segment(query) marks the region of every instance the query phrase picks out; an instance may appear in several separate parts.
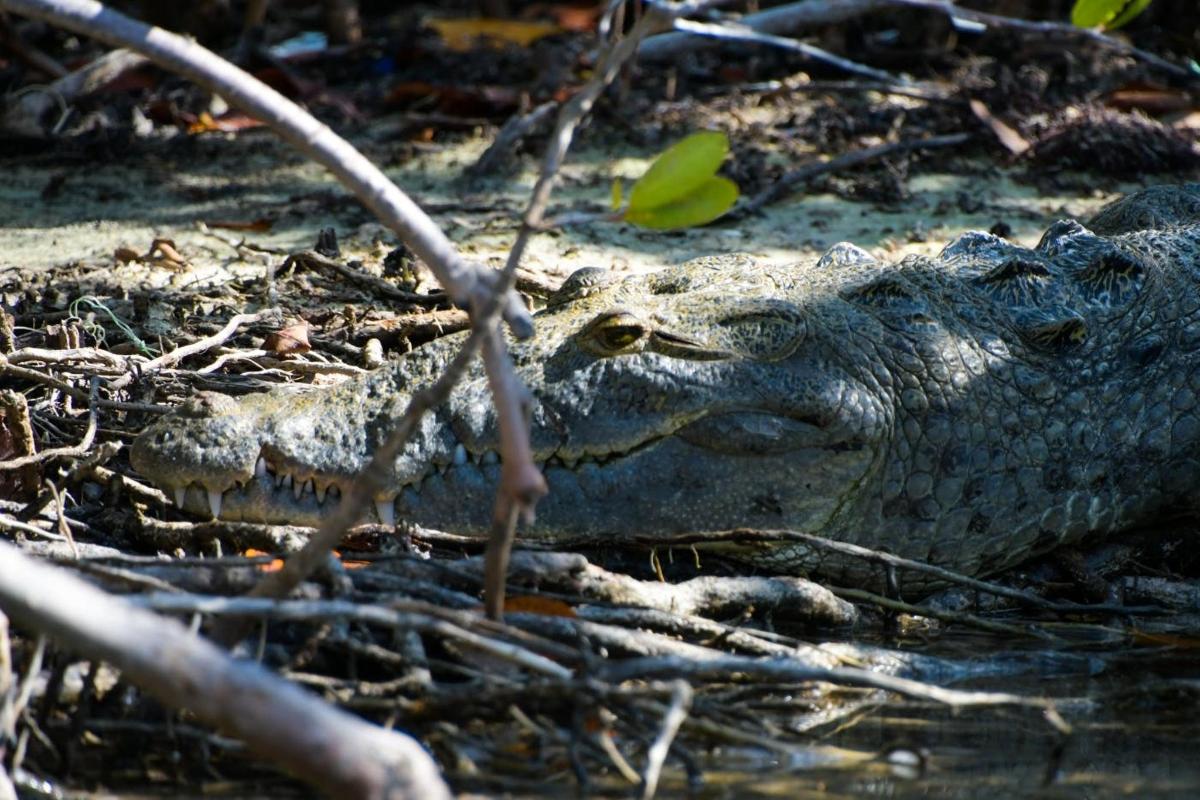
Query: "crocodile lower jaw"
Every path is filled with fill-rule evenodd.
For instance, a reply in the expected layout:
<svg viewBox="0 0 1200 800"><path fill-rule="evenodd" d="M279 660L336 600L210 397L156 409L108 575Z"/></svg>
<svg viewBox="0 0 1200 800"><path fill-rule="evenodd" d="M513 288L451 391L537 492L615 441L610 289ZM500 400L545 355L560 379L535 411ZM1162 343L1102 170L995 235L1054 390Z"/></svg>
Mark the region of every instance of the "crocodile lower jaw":
<svg viewBox="0 0 1200 800"><path fill-rule="evenodd" d="M306 471L290 471L261 456L257 459L253 477L245 481L235 481L224 491L213 490L198 481L173 489L173 500L180 509L202 516L208 513L212 518L238 521L317 526L336 505L353 478L323 476ZM397 492L375 499L373 511L363 514L364 521L375 522L390 526L396 523L396 500L405 493L420 494L430 481L441 480L454 471L474 471L474 477L496 486L500 472L500 460L494 449L478 454L469 454L461 443L455 447L452 462L431 465L425 474L400 486ZM660 438L639 444L627 451L567 459L556 454L535 463L542 472L551 469L576 470L588 465L603 466L654 445Z"/></svg>
<svg viewBox="0 0 1200 800"><path fill-rule="evenodd" d="M295 462L271 444L262 445L252 473L248 464L241 473L249 478L214 481L223 491L208 488L214 483L198 480L173 489L175 505L189 512L218 519L317 526L329 514L354 480L354 476L322 474ZM595 454L564 454L561 447L534 462L553 484L556 472L576 476L585 470L619 469L664 443L674 441L718 455L743 454L762 455L804 449L831 449L840 446L840 435L826 424L807 416L788 417L757 411L734 410L690 420L670 432L660 432L624 449ZM437 482L453 480L465 495L454 502L484 502L499 482L500 458L493 449L474 454L458 441L449 451L449 461L435 462L375 498L372 510L363 510L360 519L394 526L398 514L419 506L422 494L434 487L444 494L448 484L433 485Z"/></svg>

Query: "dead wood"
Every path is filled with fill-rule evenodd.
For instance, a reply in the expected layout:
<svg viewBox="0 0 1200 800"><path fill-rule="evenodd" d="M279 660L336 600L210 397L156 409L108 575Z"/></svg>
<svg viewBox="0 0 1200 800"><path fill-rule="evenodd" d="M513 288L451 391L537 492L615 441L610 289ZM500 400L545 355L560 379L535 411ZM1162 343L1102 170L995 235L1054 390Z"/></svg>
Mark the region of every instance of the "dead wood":
<svg viewBox="0 0 1200 800"><path fill-rule="evenodd" d="M22 555L8 543L0 543L0 605L19 624L48 634L68 648L111 663L166 704L189 709L201 719L245 741L254 750L333 796L449 798L450 794L428 754L417 743L402 734L373 726L319 701L254 663L236 661L182 626L106 594L72 576Z"/></svg>

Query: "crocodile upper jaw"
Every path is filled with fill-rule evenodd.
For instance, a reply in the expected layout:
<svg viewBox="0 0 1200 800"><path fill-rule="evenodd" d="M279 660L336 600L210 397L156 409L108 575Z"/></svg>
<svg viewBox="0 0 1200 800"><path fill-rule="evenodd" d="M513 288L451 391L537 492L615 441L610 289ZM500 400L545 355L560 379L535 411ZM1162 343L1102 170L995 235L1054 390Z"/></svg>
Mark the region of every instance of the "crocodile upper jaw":
<svg viewBox="0 0 1200 800"><path fill-rule="evenodd" d="M808 419L796 419L749 409L739 409L704 416L673 431L656 434L621 451L578 456L544 452L538 462L554 493L570 496L583 482L602 487L616 500L621 482L629 482L636 490L622 501L627 507L656 503L654 493L673 492L672 483L677 480L700 486L706 481L730 482L729 473L765 466L764 458L777 457L792 470L805 459L797 455L806 450L814 460L825 458L827 472L832 475L830 456L855 451L844 432ZM324 474L292 461L271 443L260 444L256 455L251 436L238 449L242 458L188 473L176 471L177 483L169 488L177 506L199 515L244 521L318 526L347 488L353 476ZM393 525L398 517L446 527L446 506L458 506L456 527L479 531L487 528L488 498L498 484L500 459L494 450L470 452L459 442L447 447L449 455L387 490L370 509L363 509L363 520ZM605 526L594 519L575 525L581 511L570 500L548 499L541 515L557 531L576 526L583 533L599 535ZM162 452L151 452L148 443L166 444L152 433L138 441L133 458L141 470L154 469L149 462L162 459ZM756 478L747 489L766 497L770 480ZM677 465L702 463L704 476L689 475ZM729 526L745 518L734 514ZM240 421L230 426L238 430L245 425ZM689 527L681 518L681 533Z"/></svg>

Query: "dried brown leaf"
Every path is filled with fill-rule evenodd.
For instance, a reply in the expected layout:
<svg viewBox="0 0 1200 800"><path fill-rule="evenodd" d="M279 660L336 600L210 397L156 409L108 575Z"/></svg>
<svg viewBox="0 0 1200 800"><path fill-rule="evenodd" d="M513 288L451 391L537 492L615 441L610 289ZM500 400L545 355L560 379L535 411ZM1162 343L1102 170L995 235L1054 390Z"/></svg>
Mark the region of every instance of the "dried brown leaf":
<svg viewBox="0 0 1200 800"><path fill-rule="evenodd" d="M577 616L573 608L566 603L558 600L536 595L519 595L506 597L504 604L505 613L530 613L545 616L565 617L572 618Z"/></svg>
<svg viewBox="0 0 1200 800"><path fill-rule="evenodd" d="M1004 147L1015 156L1019 156L1029 150L1031 145L1019 132L1001 120L995 117L983 102L973 98L970 102L970 107L975 116L989 128Z"/></svg>
<svg viewBox="0 0 1200 800"><path fill-rule="evenodd" d="M280 356L305 353L312 349L308 338L309 324L305 321L300 321L283 328L268 335L263 344L263 349Z"/></svg>

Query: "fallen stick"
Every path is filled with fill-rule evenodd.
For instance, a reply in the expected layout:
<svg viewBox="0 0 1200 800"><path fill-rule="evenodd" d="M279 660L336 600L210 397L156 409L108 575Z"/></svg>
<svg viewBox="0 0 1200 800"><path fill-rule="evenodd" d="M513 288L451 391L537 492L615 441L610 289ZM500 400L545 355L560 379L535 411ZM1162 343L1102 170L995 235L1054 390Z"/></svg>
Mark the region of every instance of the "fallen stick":
<svg viewBox="0 0 1200 800"><path fill-rule="evenodd" d="M594 672L597 679L615 684L627 681L646 681L658 679L709 680L727 681L733 676L780 682L827 682L835 685L879 689L915 699L933 702L955 708L1009 706L1032 708L1043 711L1051 725L1060 730L1068 729L1066 724L1057 713L1053 701L1047 698L1025 696L1008 693L949 689L914 680L851 667L826 669L807 666L794 659L778 658L760 658L732 655L718 655L712 658L696 659L674 655L662 655L627 659L622 662L599 664Z"/></svg>
<svg viewBox="0 0 1200 800"><path fill-rule="evenodd" d="M974 23L984 29L988 27L1005 28L1044 36L1083 39L1120 53L1126 53L1175 76L1196 82L1200 77L1186 68L1147 51L1128 44L1099 31L1051 21L1031 21L967 9L947 0L803 0L742 17L740 24L753 30L771 34L787 34L803 28L837 24L874 12L888 10L920 9L944 14L954 20L963 20ZM644 43L640 55L645 60L669 60L685 53L711 45L711 41L694 34L677 31L652 37Z"/></svg>
<svg viewBox="0 0 1200 800"><path fill-rule="evenodd" d="M950 134L891 142L845 153L827 161L808 164L784 175L758 194L734 209L734 214L743 214L755 211L786 196L799 184L818 176L851 168L886 156L918 150L957 146L971 139L971 133L961 132Z"/></svg>
<svg viewBox="0 0 1200 800"><path fill-rule="evenodd" d="M0 608L19 624L46 634L85 657L109 662L165 704L189 709L200 719L244 741L254 751L333 797L449 799L451 795L431 758L419 744L404 734L380 728L339 710L274 675L256 663L235 660L173 620L163 618L106 593L67 573L21 554L14 546L0 542Z"/></svg>

